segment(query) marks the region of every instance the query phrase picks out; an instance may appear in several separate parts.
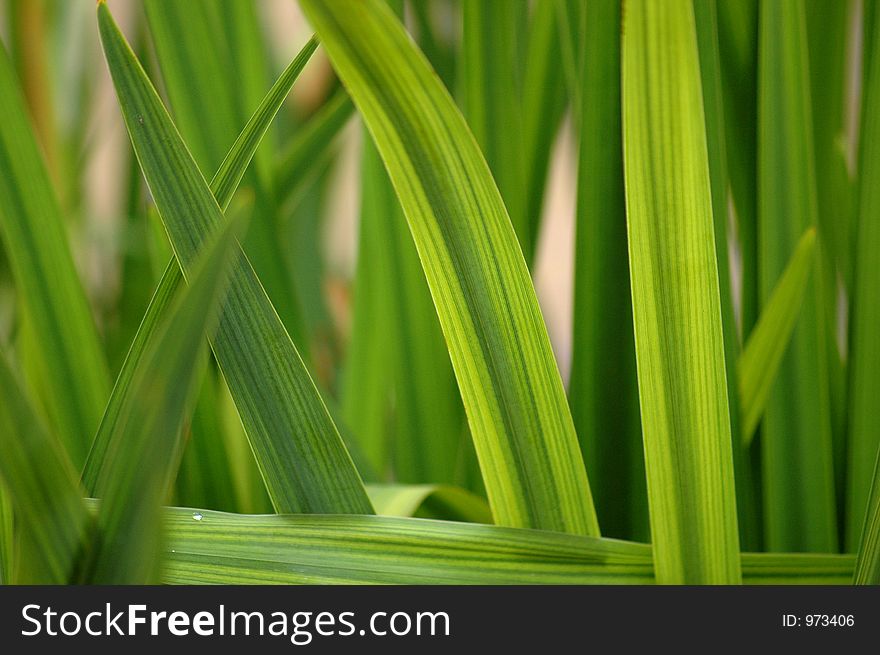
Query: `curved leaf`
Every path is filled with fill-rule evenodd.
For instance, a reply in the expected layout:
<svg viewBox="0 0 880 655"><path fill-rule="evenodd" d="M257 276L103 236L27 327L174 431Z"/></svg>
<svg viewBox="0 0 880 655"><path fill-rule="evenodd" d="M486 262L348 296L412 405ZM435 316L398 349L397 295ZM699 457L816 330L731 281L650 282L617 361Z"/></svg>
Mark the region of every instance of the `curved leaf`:
<svg viewBox="0 0 880 655"><path fill-rule="evenodd" d="M353 3L326 3L302 0L301 5L373 136L404 209L432 293L463 398L493 513L498 524L598 535L596 517L564 392L526 265L504 205L485 162L454 103L390 9L378 0Z"/></svg>
<svg viewBox="0 0 880 655"><path fill-rule="evenodd" d="M415 485L388 484L390 485L367 485L367 491L378 515L406 517L436 518L447 520L488 524L492 522L491 513L484 499L464 489L450 485L423 484Z"/></svg>

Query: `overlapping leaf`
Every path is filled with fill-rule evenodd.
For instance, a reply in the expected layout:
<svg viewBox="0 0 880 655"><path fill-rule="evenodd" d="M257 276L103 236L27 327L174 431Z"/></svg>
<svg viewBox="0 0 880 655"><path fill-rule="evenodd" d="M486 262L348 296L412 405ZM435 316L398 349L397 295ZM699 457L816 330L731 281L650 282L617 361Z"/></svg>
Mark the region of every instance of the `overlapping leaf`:
<svg viewBox="0 0 880 655"><path fill-rule="evenodd" d="M362 484L336 428L299 355L247 259L239 258L233 269L228 297L212 347L235 400L273 503L279 511L371 513L371 508ZM153 87L116 26L105 4L100 4L98 11L103 45L131 139L180 264L187 271L202 240L223 219L220 208L183 143Z"/></svg>

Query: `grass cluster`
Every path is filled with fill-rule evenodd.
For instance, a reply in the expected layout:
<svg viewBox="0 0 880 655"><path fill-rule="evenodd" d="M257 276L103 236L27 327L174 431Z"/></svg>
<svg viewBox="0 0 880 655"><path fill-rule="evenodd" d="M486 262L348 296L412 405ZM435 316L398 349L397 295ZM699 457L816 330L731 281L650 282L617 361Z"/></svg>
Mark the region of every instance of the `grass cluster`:
<svg viewBox="0 0 880 655"><path fill-rule="evenodd" d="M0 583L660 583L665 584L880 583L880 333L880 14L873 1L573 0L299 0L314 35L278 75L258 0L146 0L136 4L127 41L104 0L97 2L97 30L88 29L73 2L6 0L6 39L0 57ZM532 280L554 146L566 122L578 152L571 377L564 386ZM84 247L83 162L91 157L88 123L99 85L87 66L64 55L90 39L99 41L130 141L117 243ZM329 285L320 234L340 185L338 134L354 120L360 127L358 254L351 298ZM309 63L320 55L333 67L326 88L307 110L292 111L287 97ZM100 294L84 274L91 256L114 262L116 292ZM340 314L350 315L350 333L340 330Z"/></svg>

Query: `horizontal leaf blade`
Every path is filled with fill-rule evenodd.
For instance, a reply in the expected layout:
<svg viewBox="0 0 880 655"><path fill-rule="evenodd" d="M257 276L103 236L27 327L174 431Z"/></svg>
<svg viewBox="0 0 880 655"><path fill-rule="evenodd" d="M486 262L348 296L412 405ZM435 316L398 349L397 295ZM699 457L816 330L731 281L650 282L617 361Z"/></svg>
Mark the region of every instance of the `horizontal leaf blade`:
<svg viewBox="0 0 880 655"><path fill-rule="evenodd" d="M533 584L652 584L654 580L650 545L531 530L418 519L351 516L247 516L180 508L167 508L166 518L169 540L163 581L172 584ZM854 557L842 555L744 554L742 559L745 581L750 584L810 583L817 584L845 584L852 572ZM196 511L202 519L193 520Z"/></svg>

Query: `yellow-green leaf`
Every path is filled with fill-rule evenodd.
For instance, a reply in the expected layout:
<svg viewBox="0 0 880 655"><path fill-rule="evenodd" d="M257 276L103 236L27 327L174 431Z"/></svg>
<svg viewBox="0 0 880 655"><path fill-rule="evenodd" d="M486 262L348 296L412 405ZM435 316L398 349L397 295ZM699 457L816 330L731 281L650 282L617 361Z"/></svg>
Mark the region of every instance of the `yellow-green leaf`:
<svg viewBox="0 0 880 655"><path fill-rule="evenodd" d="M700 75L693 9L689 0L663 2L627 1L623 36L623 108L624 162L635 334L652 537L657 578L660 583L738 583L741 576L721 310Z"/></svg>
<svg viewBox="0 0 880 655"><path fill-rule="evenodd" d="M498 524L595 534L599 533L586 476L560 378L528 272L511 223L485 161L453 101L390 9L378 0L350 3L327 3L305 0L300 3L371 133L404 209L435 303L464 402L493 513Z"/></svg>

